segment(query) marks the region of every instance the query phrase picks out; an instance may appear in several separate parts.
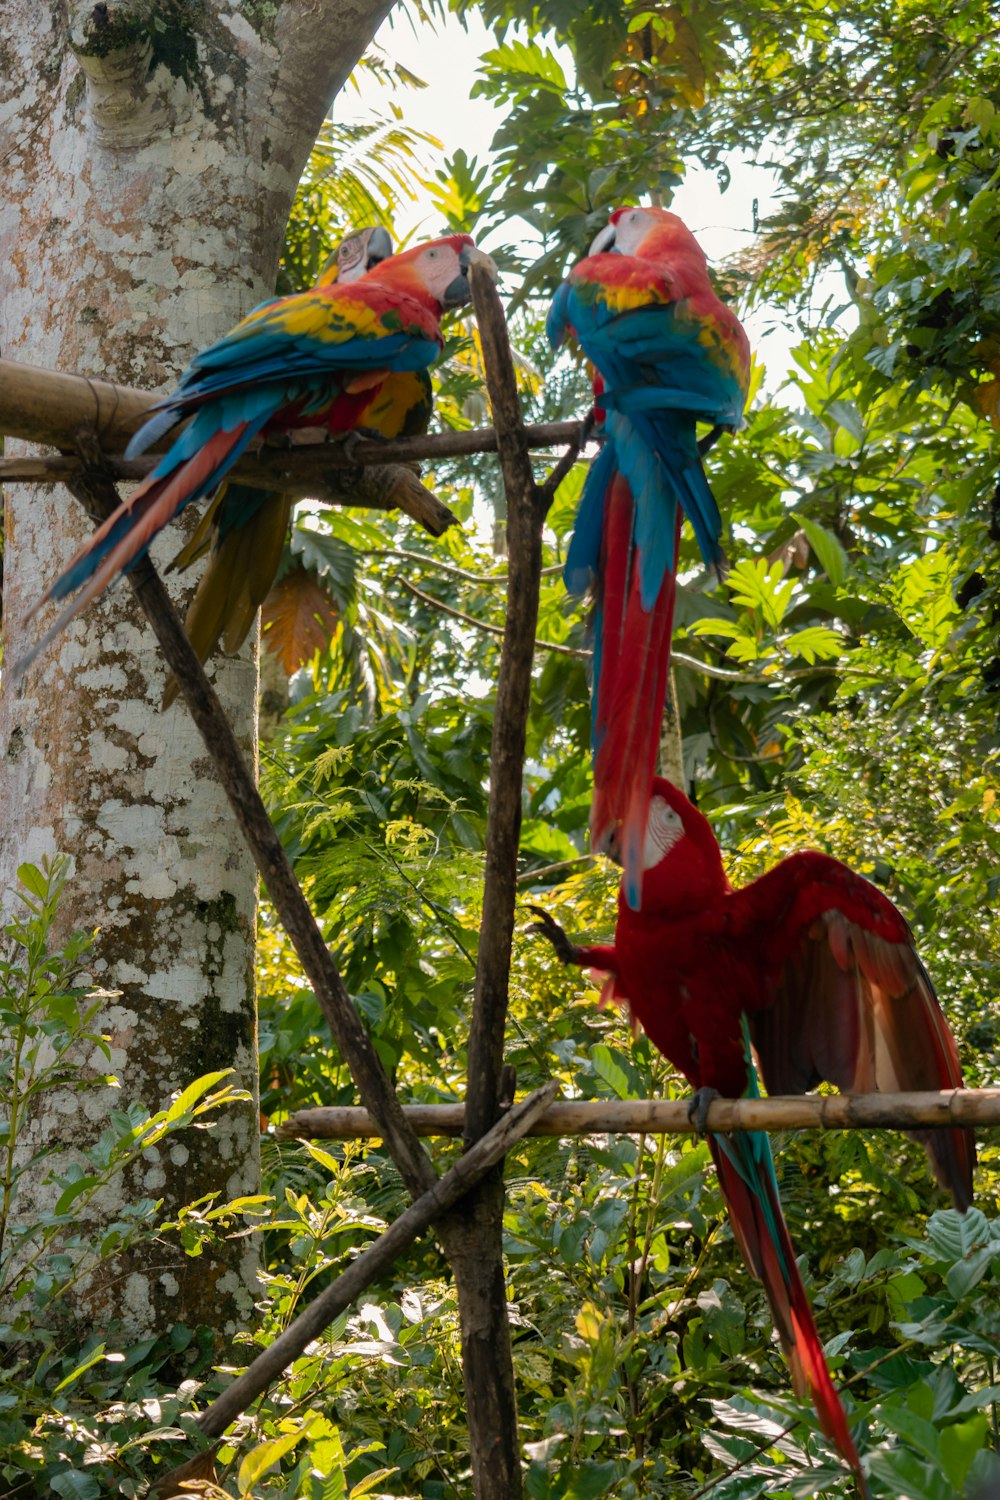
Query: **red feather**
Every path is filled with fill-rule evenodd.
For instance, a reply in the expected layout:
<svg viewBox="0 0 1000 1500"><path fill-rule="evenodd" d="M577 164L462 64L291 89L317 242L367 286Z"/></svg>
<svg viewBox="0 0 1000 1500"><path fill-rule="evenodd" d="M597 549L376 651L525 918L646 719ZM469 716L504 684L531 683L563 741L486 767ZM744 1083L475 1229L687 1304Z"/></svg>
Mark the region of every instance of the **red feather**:
<svg viewBox="0 0 1000 1500"><path fill-rule="evenodd" d="M654 1044L694 1084L737 1098L755 1086L744 1030L748 1026L768 1092L803 1092L825 1078L843 1089L950 1089L963 1087L957 1049L902 916L883 894L838 861L813 851L793 856L743 890L733 891L708 820L671 783L656 779L643 842L641 910L628 905L623 881L613 947L562 949L569 961L612 973L611 995L627 1004ZM799 1391L808 1388L822 1422L867 1493L856 1450L830 1376L778 1201L775 1180L759 1137L733 1135L712 1140L712 1150L734 1231L749 1266L763 1284ZM971 1131L958 1128L914 1133L927 1150L937 1179L961 1211L971 1203L974 1145Z"/></svg>
<svg viewBox="0 0 1000 1500"><path fill-rule="evenodd" d="M628 868L639 870L650 793L656 770L667 688L676 586L674 570L667 571L652 610L642 608L637 558L633 542L634 502L626 480L617 473L610 486L605 508L598 605L601 612L600 673L596 686L595 721L595 792L591 815L591 839L594 849L612 848ZM679 544L681 513L678 508L675 527L675 555Z"/></svg>

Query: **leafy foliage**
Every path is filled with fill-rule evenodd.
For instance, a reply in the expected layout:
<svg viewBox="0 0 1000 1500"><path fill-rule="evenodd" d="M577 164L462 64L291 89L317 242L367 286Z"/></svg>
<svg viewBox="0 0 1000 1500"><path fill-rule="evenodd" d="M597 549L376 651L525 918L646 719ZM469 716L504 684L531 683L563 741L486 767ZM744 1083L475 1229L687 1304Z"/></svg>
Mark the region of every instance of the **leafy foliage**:
<svg viewBox="0 0 1000 1500"><path fill-rule="evenodd" d="M717 827L736 884L798 847L826 848L883 886L906 913L959 1041L970 1084L995 1082L1000 1061L995 693L999 679L995 429L999 392L996 21L985 0L782 5L489 0L479 8L498 32L476 86L505 110L491 163L460 154L427 177L448 224L479 233L520 213L544 238L511 320L528 420L579 416L589 401L584 372L546 349L535 291L551 286L619 199L668 194L694 160L727 177L748 156L773 164L782 204L719 281L801 332L793 371L778 399L757 393L744 430L713 450L707 465L730 531L727 578L706 578L689 534L682 543L675 672L686 780ZM406 1100L460 1099L478 930L489 747L506 574L495 460L443 461L428 475L463 523L434 542L387 514L299 513L292 564L326 591L306 612L327 620L289 684L289 709L263 749L263 782L273 813L376 1045ZM509 1158L505 1239L527 1491L533 1499L846 1494L849 1487L811 1413L795 1404L763 1299L734 1246L702 1142L600 1136L522 1142ZM982 1141L977 1207L962 1219L940 1206L919 1147L888 1132L785 1140L777 1159L789 1224L876 1496L948 1497L996 1481L999 1209L997 1145ZM227 1439L216 1470L217 1493L322 1497L370 1493L455 1500L469 1492L456 1306L444 1261L429 1238L321 1338ZM259 967L264 1158L272 1211L255 1347L268 1342L405 1204L397 1174L377 1144L287 1143L275 1133L292 1109L354 1101L353 1087L269 908L263 907ZM175 1350L60 1349L0 1387L4 1477L42 1474L56 1494L137 1493L139 1463L162 1469L174 1461L169 1440L144 1457L160 1421L171 1438L214 1389L195 1334L179 1329ZM612 926L616 874L585 853L590 784L586 603L566 598L559 574L584 476L582 462L564 480L548 518L521 835L521 889L584 939ZM577 974L569 978L523 924L514 944L508 1053L523 1091L551 1075L577 1099L680 1094L684 1085ZM398 120L379 128L339 126L317 147L290 230L282 287L308 283L347 218L391 215L421 147ZM456 427L483 420L476 342L461 327L441 374L438 415ZM201 1204L172 1227L196 1253L201 1235L226 1231L228 1209ZM73 953L46 979L54 995L68 986ZM523 247L506 245L497 259L523 269ZM185 1384L157 1369L189 1359Z"/></svg>

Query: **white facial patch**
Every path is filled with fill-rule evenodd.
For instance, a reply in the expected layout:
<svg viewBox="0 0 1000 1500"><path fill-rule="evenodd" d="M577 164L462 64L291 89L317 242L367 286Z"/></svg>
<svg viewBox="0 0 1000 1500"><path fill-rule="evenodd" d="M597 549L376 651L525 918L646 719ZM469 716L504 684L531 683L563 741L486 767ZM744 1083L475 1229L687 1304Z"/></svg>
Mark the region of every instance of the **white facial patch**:
<svg viewBox="0 0 1000 1500"><path fill-rule="evenodd" d="M428 292L433 296L440 297L453 280L460 274L459 256L451 245L439 244L426 249L416 263Z"/></svg>
<svg viewBox="0 0 1000 1500"><path fill-rule="evenodd" d="M674 846L684 835L684 827L680 816L661 796L654 796L650 805L647 821L647 827L643 850L643 870L647 871L658 865Z"/></svg>
<svg viewBox="0 0 1000 1500"><path fill-rule="evenodd" d="M615 247L622 255L633 255L657 221L641 208L634 208L621 215L615 226Z"/></svg>

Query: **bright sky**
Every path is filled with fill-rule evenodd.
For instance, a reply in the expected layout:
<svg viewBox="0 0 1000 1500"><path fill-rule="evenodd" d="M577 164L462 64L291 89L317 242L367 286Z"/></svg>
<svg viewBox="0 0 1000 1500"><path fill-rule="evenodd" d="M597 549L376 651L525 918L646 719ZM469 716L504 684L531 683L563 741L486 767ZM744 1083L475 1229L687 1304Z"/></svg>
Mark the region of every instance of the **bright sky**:
<svg viewBox="0 0 1000 1500"><path fill-rule="evenodd" d="M443 155L450 156L460 148L482 160L489 157L492 137L499 124L498 112L490 100L469 97L477 76L480 54L495 45L492 35L475 13L468 16L467 29L450 13L434 34L429 27L413 27L405 14L399 12L379 30L376 40L387 56L424 80L429 87L422 90L402 89L393 96L409 124L431 133L443 143ZM753 203L756 198L761 218L774 206L773 173L752 164L733 162L729 189L721 193L714 174L700 169L692 170L670 204L693 230L714 262L746 245L753 234ZM773 391L788 371L790 348L799 340L795 328L775 327L775 310L763 307L743 317L758 358L767 363L767 387ZM340 118L386 109L387 94L382 85L366 77L359 93L350 87L339 96L335 109ZM396 225L399 234L436 232L440 226L429 197L414 204L412 216ZM562 60L571 72L568 52ZM432 167L439 164L436 158L427 163Z"/></svg>

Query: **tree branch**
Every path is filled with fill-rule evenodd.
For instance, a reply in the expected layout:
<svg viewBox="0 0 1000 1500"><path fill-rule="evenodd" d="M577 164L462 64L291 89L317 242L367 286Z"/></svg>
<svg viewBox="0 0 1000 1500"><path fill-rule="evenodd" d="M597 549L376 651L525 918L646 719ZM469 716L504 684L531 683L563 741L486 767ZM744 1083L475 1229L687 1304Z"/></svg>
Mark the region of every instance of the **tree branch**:
<svg viewBox="0 0 1000 1500"><path fill-rule="evenodd" d="M147 455L128 462L119 456L158 398L155 394L82 375L47 370L0 357L0 433L56 448L73 449L80 426L94 426L107 455L108 474L117 479L140 479L157 461ZM497 434L493 428L466 431L452 431L390 441L359 440L345 453L342 443L319 443L304 434L285 449L263 446L233 468L233 476L246 483L296 494L298 482L317 482L332 469L350 469L372 464L467 456L497 450ZM37 482L60 482L81 469L79 458L6 459L0 473L5 478L29 478ZM580 421L524 425L525 446L532 449L579 443ZM32 463L30 475L20 472L20 464Z"/></svg>
<svg viewBox="0 0 1000 1500"><path fill-rule="evenodd" d="M483 632L503 638L506 628L482 621L424 592L401 575L396 575L396 580L409 594L443 613ZM590 650L571 647L557 643L536 639L533 643L532 650L544 650L573 657L588 659L593 655Z"/></svg>
<svg viewBox="0 0 1000 1500"><path fill-rule="evenodd" d="M246 765L232 730L152 563L144 556L126 576L155 633L207 749L240 828L336 1041L367 1106L379 1121L387 1147L413 1197L419 1196L436 1181L432 1164L404 1118L399 1101L332 958ZM82 476L68 487L92 517L106 516L121 503L114 484L102 470L98 438L86 429L77 435L80 452L87 466Z"/></svg>
<svg viewBox="0 0 1000 1500"><path fill-rule="evenodd" d="M492 737L483 905L468 1052L466 1144L484 1135L499 1117L504 1081L503 1055L521 816L521 784L540 584L542 517L525 435L503 309L493 281L481 265L470 266L471 288L507 503L508 574L506 624L499 668ZM519 1443L502 1248L504 1194L502 1169L498 1164L442 1227L455 1274L462 1331L463 1358L476 1500L519 1500L522 1492Z"/></svg>
<svg viewBox="0 0 1000 1500"><path fill-rule="evenodd" d="M197 1427L208 1438L220 1436L230 1424L346 1308L414 1242L433 1220L450 1208L474 1186L534 1124L550 1104L558 1090L558 1083L550 1080L509 1111L439 1179L407 1209L322 1292L266 1350L262 1352L198 1418Z"/></svg>
<svg viewBox="0 0 1000 1500"><path fill-rule="evenodd" d="M775 1096L761 1099L713 1100L708 1109L708 1128L714 1132L751 1131L882 1129L1000 1125L1000 1089L966 1089L949 1091L817 1096ZM685 1100L636 1099L593 1102L561 1101L551 1104L526 1133L532 1136L587 1136L600 1133L696 1134ZM378 1130L365 1109L337 1106L299 1110L278 1128L279 1138L340 1139L378 1138ZM417 1136L461 1136L465 1128L465 1105L403 1105L403 1113Z"/></svg>

